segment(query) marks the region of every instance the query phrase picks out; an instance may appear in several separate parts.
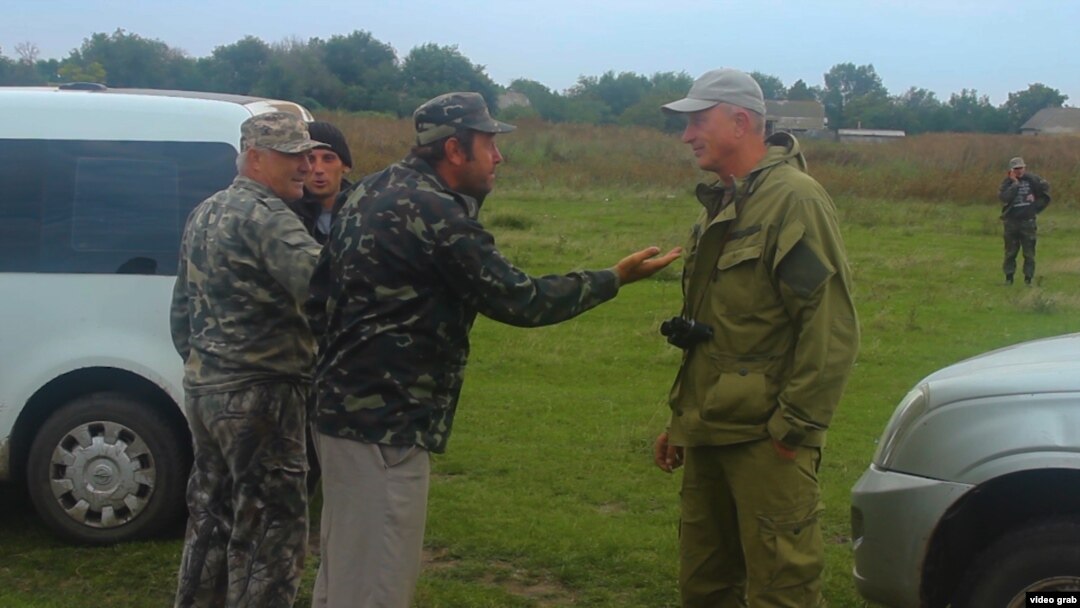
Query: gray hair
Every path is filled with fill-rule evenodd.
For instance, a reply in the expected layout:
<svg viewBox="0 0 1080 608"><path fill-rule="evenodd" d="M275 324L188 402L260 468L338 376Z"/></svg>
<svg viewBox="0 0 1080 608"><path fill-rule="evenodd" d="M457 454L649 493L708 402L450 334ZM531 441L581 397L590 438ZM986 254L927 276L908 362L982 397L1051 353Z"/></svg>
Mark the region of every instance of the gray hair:
<svg viewBox="0 0 1080 608"><path fill-rule="evenodd" d="M766 122L764 116L754 110L725 103L719 103L718 106L720 106L728 117L732 117L737 109L745 110L750 119L750 130L764 138Z"/></svg>

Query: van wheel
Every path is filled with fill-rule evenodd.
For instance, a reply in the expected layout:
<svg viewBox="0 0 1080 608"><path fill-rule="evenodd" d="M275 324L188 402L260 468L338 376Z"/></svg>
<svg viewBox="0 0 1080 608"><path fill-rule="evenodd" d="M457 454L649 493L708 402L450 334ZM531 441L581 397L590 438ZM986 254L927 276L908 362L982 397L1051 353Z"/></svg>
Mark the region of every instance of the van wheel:
<svg viewBox="0 0 1080 608"><path fill-rule="evenodd" d="M37 433L29 453L27 469L29 493L38 513L47 525L67 540L83 543L106 544L151 536L174 524L185 512L185 487L190 465L188 453L183 447L183 433L169 425L152 406L121 393L101 392L76 398L53 413Z"/></svg>
<svg viewBox="0 0 1080 608"><path fill-rule="evenodd" d="M956 608L1017 608L1027 606L1025 593L1039 591L1080 592L1080 523L1064 520L1056 520L1026 526L1008 533L981 553L963 577L952 605Z"/></svg>

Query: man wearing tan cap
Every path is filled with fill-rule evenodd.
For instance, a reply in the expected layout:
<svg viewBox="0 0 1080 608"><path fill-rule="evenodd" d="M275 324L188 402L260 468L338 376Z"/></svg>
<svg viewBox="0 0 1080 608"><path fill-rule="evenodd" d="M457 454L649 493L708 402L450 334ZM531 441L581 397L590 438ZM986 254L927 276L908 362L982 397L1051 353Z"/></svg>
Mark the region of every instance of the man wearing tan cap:
<svg viewBox="0 0 1080 608"><path fill-rule="evenodd" d="M686 353L669 397L671 424L654 442L654 462L666 473L685 465L680 498L680 594L685 608L768 607L819 607L824 553L820 519L822 505L817 473L826 433L855 358L860 334L851 295L851 275L831 198L809 174L795 137L783 132L764 138L765 105L760 87L748 74L728 68L708 72L694 82L687 97L663 106L664 111L684 114L688 123L681 139L690 146L700 168L718 175L718 182L698 185L696 195L703 208L686 247L683 315L662 325L662 332Z"/></svg>
<svg viewBox="0 0 1080 608"><path fill-rule="evenodd" d="M496 168L503 160L494 138L515 128L490 116L483 98L477 93L449 93L426 102L415 111L416 145L405 159L361 180L337 214L313 278L307 310L320 345L316 373L315 437L323 471L323 506L321 522L321 561L313 599L316 608L408 608L419 575L430 473L429 454L444 452L452 428L469 352L469 334L477 312L502 323L531 327L554 324L576 316L615 297L621 286L650 276L679 256L677 249L657 258L658 247L645 248L607 269L531 277L502 256L478 218L481 205L494 186Z"/></svg>
<svg viewBox="0 0 1080 608"><path fill-rule="evenodd" d="M299 307L307 296L308 285L320 248L286 203L300 198L310 165L307 152L322 143L310 139L305 122L292 113L274 112L251 117L241 125L241 151L237 163L239 174L230 186L202 202L192 212L185 227L171 313L172 337L184 364L185 409L194 444L194 464L186 493L190 513L179 576L176 607L239 606L288 608L293 604L302 572L307 533L305 413L315 342Z"/></svg>
<svg viewBox="0 0 1080 608"><path fill-rule="evenodd" d="M999 199L1002 203L1001 219L1003 223L1004 251L1003 271L1006 285L1013 285L1017 254L1023 249L1023 271L1025 284L1030 286L1035 272L1035 263L1037 228L1036 216L1044 210L1050 202L1050 184L1044 179L1033 173L1027 172L1025 161L1020 157L1013 157L1009 163L1009 169L1005 178L999 186Z"/></svg>

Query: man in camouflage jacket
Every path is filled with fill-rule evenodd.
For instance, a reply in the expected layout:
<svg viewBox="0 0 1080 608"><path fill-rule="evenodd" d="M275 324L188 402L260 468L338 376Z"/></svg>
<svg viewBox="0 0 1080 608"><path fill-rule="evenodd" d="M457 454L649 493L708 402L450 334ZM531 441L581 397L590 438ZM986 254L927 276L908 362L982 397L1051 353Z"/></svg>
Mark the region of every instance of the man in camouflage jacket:
<svg viewBox="0 0 1080 608"><path fill-rule="evenodd" d="M415 111L416 146L407 158L361 180L338 212L312 281L308 313L320 346L316 371L316 439L323 471L323 507L321 523L321 562L314 595L314 606L338 608L354 606L408 607L419 572L429 479L429 452L444 452L455 414L469 348L469 334L477 312L503 323L529 327L553 324L574 317L614 297L620 286L652 275L680 255L677 249L657 258L658 248L647 248L624 259L611 269L538 277L528 276L504 258L478 219L481 204L494 185L495 167L503 160L493 138L515 128L491 118L482 97L475 93L450 93L428 101Z"/></svg>
<svg viewBox="0 0 1080 608"><path fill-rule="evenodd" d="M1050 202L1050 184L1044 179L1033 173L1027 172L1024 160L1020 157L1015 157L1010 160L1008 173L999 187L999 200L1003 203L1001 217L1003 222L1004 250L1003 271L1005 275L1005 283L1009 285L1013 283L1017 255L1022 248L1024 260L1023 269L1025 284L1030 285L1035 271L1035 263L1037 228L1036 216L1044 210Z"/></svg>
<svg viewBox="0 0 1080 608"><path fill-rule="evenodd" d="M667 473L685 463L680 499L680 590L683 608L789 607L812 608L822 604L821 579L824 563L818 470L826 433L850 373L858 347L859 331L851 293L851 274L831 197L806 171L806 163L793 136L781 132L764 139L765 105L759 85L748 75L732 68L709 71L695 82L686 98L663 107L688 117L682 140L692 147L699 167L720 177L713 185L698 185L697 196L703 208L690 236L684 273L684 318L712 328L681 341L685 356L670 394L671 424L655 441L655 463Z"/></svg>
<svg viewBox="0 0 1080 608"><path fill-rule="evenodd" d="M238 176L231 186L203 202L191 212L182 238L181 255L171 312L173 342L185 363L185 408L194 442L194 464L186 493L190 512L175 606L286 607L293 605L303 567L307 536L305 473L305 409L310 385L315 341L300 310L320 248L285 202L300 198L305 177L310 168L307 151L320 144L310 139L304 121L291 113L275 112L255 116L243 122Z"/></svg>

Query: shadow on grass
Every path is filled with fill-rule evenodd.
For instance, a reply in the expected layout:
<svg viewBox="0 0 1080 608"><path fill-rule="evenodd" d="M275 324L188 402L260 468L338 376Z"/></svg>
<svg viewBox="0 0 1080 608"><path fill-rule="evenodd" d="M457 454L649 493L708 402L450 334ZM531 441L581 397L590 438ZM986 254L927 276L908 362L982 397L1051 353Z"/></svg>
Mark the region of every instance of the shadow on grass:
<svg viewBox="0 0 1080 608"><path fill-rule="evenodd" d="M0 556L8 554L17 546L26 541L37 539L59 544L38 517L24 485L15 483L0 483L0 548Z"/></svg>

